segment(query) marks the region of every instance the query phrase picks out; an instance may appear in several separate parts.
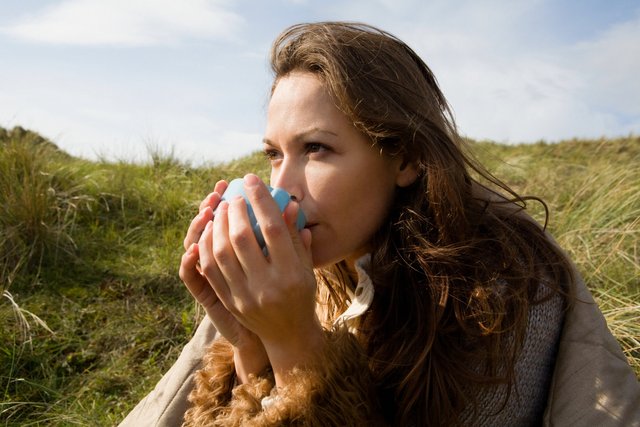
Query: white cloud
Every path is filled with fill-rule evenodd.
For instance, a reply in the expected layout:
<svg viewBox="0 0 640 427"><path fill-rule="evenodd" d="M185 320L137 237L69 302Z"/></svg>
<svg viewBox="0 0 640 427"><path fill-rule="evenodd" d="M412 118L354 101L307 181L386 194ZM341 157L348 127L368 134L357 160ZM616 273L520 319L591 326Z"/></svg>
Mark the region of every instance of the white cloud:
<svg viewBox="0 0 640 427"><path fill-rule="evenodd" d="M430 10L424 9L415 15L422 25L395 25L399 36L415 49L432 68L454 109L461 132L474 138L485 138L507 142L528 142L543 139L554 141L574 137L616 136L640 132L640 80L636 75L640 67L640 15L575 44L551 38L555 43L542 42L531 30L535 26L530 18L542 4L515 2L498 4L492 0L449 8L441 3L430 3ZM437 16L448 16L439 22Z"/></svg>
<svg viewBox="0 0 640 427"><path fill-rule="evenodd" d="M7 34L30 41L56 44L133 46L170 45L190 38L232 40L245 21L241 16L225 8L221 1L211 0L183 0L179 1L165 0L66 0L45 9L3 30Z"/></svg>
<svg viewBox="0 0 640 427"><path fill-rule="evenodd" d="M592 102L598 102L601 106L612 110L625 111L630 114L640 116L640 80L638 76L640 68L640 12L633 19L616 25L609 29L593 40L580 43L575 47L574 57L576 61L576 66L587 71L588 78L585 89L584 97Z"/></svg>
<svg viewBox="0 0 640 427"><path fill-rule="evenodd" d="M475 138L486 138L509 142L534 141L538 139L555 139L576 136L574 129L576 104L573 98L576 89L580 84L580 76L543 58L521 57L508 60L492 61L466 60L463 66L444 69L443 88L453 106L461 132Z"/></svg>

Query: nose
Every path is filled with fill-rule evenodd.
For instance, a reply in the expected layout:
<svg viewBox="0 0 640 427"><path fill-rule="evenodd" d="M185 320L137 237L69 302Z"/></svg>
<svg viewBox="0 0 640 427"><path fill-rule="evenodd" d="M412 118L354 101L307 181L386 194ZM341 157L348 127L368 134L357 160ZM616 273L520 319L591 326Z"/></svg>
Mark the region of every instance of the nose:
<svg viewBox="0 0 640 427"><path fill-rule="evenodd" d="M278 167L272 167L270 182L272 187L280 188L285 190L291 195L291 199L300 202L304 199L304 169L289 159L285 159Z"/></svg>

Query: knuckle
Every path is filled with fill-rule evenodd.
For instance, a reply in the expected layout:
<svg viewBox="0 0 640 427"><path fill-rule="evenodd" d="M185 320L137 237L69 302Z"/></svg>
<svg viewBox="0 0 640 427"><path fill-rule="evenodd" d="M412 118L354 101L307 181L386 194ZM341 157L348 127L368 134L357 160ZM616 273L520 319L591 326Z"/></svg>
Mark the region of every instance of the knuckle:
<svg viewBox="0 0 640 427"><path fill-rule="evenodd" d="M258 305L252 300L242 300L244 301L239 301L234 305L233 314L244 318L247 317L252 317L254 313L258 312Z"/></svg>
<svg viewBox="0 0 640 427"><path fill-rule="evenodd" d="M214 258L218 263L223 264L227 262L230 259L230 255L228 250L227 249L226 245L220 244L215 244L215 242L212 249L212 253Z"/></svg>
<svg viewBox="0 0 640 427"><path fill-rule="evenodd" d="M195 233L196 232L195 228L196 229L201 219L199 216L193 218L189 226L187 231L187 235Z"/></svg>
<svg viewBox="0 0 640 427"><path fill-rule="evenodd" d="M271 198L271 194L270 193L263 185L259 185L259 186L254 187L248 191L250 198L254 199L255 201L259 201L263 200L267 198Z"/></svg>
<svg viewBox="0 0 640 427"><path fill-rule="evenodd" d="M201 266L202 272L202 274L208 279L212 279L210 278L214 277L215 270L214 266L210 264L208 264Z"/></svg>
<svg viewBox="0 0 640 427"><path fill-rule="evenodd" d="M184 257L183 255L183 260L181 263L179 269L178 274L181 280L186 283L188 281L192 280L193 276L193 272L192 272L190 267L186 265L185 259L184 259L186 255Z"/></svg>
<svg viewBox="0 0 640 427"><path fill-rule="evenodd" d="M286 227L285 227L283 222L279 221L278 222L274 221L268 221L263 225L261 225L261 229L263 234L272 238L276 238L286 233L287 231Z"/></svg>
<svg viewBox="0 0 640 427"><path fill-rule="evenodd" d="M198 210L201 211L207 207L209 205L211 197L212 194L210 193L201 201L199 205Z"/></svg>
<svg viewBox="0 0 640 427"><path fill-rule="evenodd" d="M241 248L245 248L249 246L253 238L253 234L252 230L251 230L246 227L241 228L236 230L231 231L229 237L231 242L234 247Z"/></svg>
<svg viewBox="0 0 640 427"><path fill-rule="evenodd" d="M206 289L208 288L203 288L202 292L200 292L198 300L202 306L207 307L207 308L213 306L218 300L218 299L214 292L211 292Z"/></svg>
<svg viewBox="0 0 640 427"><path fill-rule="evenodd" d="M275 292L264 292L260 297L260 304L263 306L268 307L272 307L278 304L280 300Z"/></svg>

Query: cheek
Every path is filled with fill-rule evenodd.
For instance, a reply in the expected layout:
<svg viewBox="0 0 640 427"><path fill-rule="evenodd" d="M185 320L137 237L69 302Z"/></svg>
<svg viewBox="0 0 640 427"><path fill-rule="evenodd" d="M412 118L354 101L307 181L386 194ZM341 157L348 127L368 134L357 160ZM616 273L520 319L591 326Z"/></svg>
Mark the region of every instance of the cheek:
<svg viewBox="0 0 640 427"><path fill-rule="evenodd" d="M343 167L321 176L315 175L309 180L309 194L313 199L318 213L326 224L313 236L312 245L313 258L316 265L336 262L368 250L367 246L374 235L386 219L395 189L395 182L378 168L373 171L364 167ZM344 170L362 170L363 174L345 174Z"/></svg>
<svg viewBox="0 0 640 427"><path fill-rule="evenodd" d="M362 168L364 172L357 176L352 178L351 184L349 190L345 192L343 203L348 207L350 206L357 207L365 214L376 217L384 216L389 208L395 189L395 183L383 167L379 166L374 168L370 166L369 168Z"/></svg>
<svg viewBox="0 0 640 427"><path fill-rule="evenodd" d="M385 219L387 218L389 206L389 200L386 194L372 194L368 195L364 194L357 199L350 199L348 204L352 207L346 209L349 213L349 217L346 222L348 227L352 227L352 230L348 230L353 234L360 235L360 240L369 241L374 233L378 230Z"/></svg>
<svg viewBox="0 0 640 427"><path fill-rule="evenodd" d="M393 194L385 189L372 190L367 183L363 188L341 194L332 201L331 211L333 226L336 233L335 238L341 241L332 243L338 245L345 244L350 250L355 250L368 243L386 219Z"/></svg>

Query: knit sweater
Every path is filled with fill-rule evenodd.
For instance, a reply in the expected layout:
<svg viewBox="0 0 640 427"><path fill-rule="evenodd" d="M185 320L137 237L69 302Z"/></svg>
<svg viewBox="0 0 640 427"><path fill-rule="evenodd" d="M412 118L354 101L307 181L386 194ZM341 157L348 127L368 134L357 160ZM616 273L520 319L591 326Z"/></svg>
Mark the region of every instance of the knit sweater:
<svg viewBox="0 0 640 427"><path fill-rule="evenodd" d="M477 408L468 407L461 415L461 425L486 426L524 426L541 424L553 371L562 325L565 305L563 297L557 293L548 299L542 300L550 292L548 288L540 286L535 299L545 301L536 305L532 305L529 312L529 319L521 352L515 364L516 380L514 387L508 396L506 385L485 387L477 390L478 403Z"/></svg>

